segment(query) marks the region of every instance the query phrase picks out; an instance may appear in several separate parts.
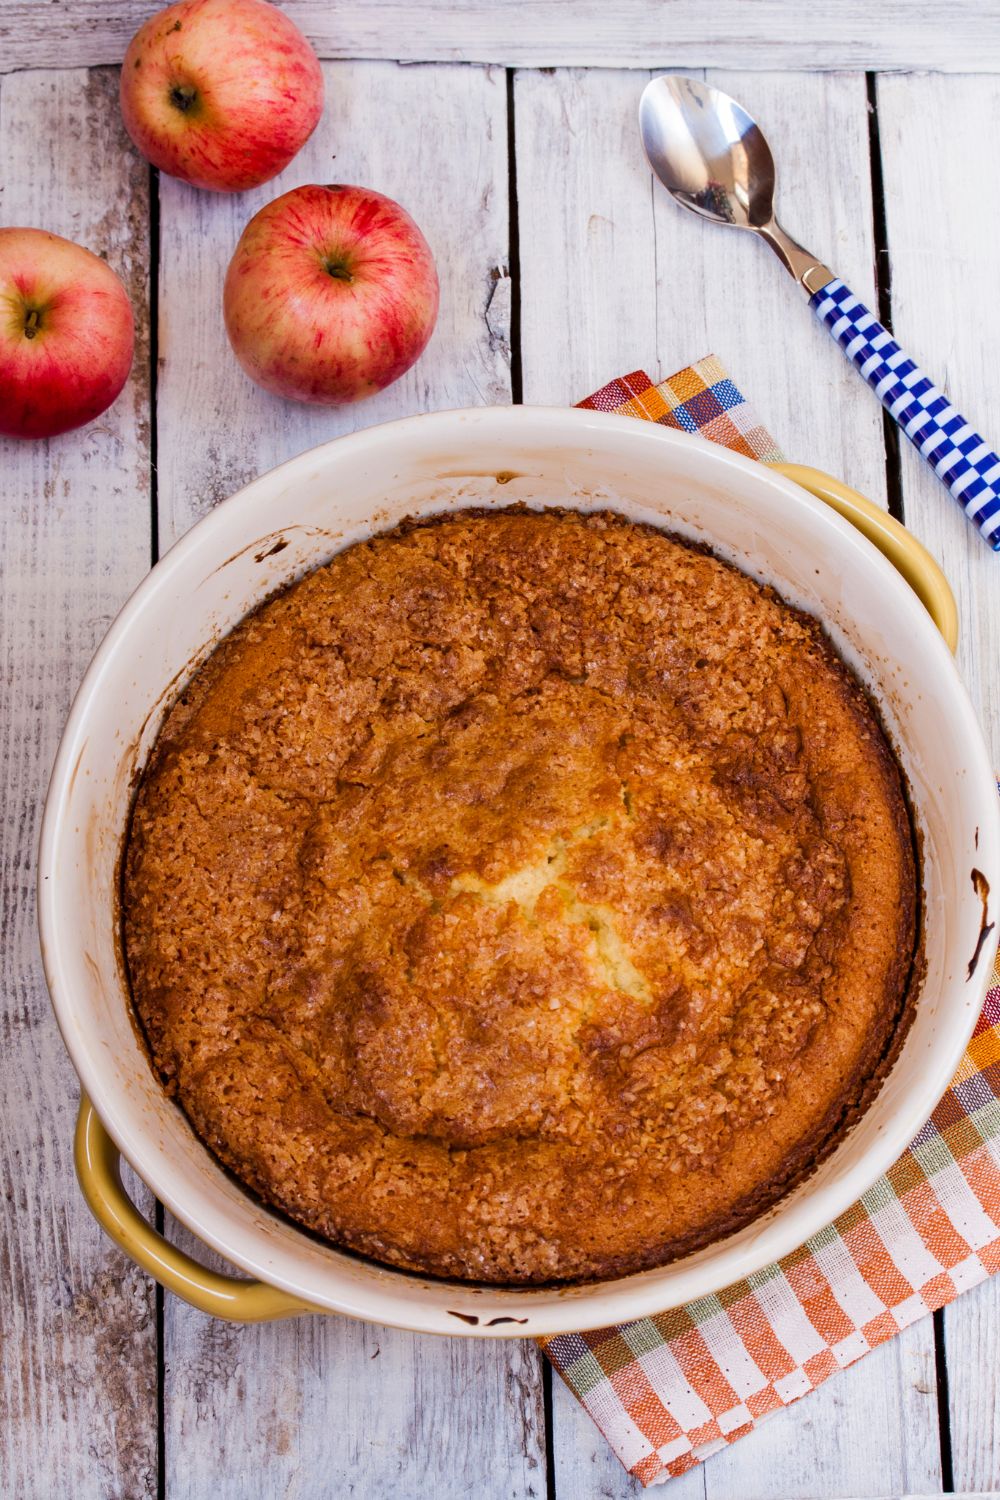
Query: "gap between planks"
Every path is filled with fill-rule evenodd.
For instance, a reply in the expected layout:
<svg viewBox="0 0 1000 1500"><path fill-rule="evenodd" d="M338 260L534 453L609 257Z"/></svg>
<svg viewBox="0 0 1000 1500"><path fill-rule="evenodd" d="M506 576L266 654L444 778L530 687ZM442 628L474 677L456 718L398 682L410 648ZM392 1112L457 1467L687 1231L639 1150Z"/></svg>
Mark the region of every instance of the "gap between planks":
<svg viewBox="0 0 1000 1500"><path fill-rule="evenodd" d="M530 0L424 0L417 11L410 0L337 0L289 0L285 7L325 58L460 62L522 67L721 67L745 70L806 69L814 70L913 69L1000 71L1000 11L972 0L879 0L830 0L820 9L778 0L716 0L708 10L702 0L675 0L658 5L642 0ZM6 0L0 12L0 72L26 68L78 66L120 62L131 35L152 10L148 0L76 0L72 8L42 0Z"/></svg>

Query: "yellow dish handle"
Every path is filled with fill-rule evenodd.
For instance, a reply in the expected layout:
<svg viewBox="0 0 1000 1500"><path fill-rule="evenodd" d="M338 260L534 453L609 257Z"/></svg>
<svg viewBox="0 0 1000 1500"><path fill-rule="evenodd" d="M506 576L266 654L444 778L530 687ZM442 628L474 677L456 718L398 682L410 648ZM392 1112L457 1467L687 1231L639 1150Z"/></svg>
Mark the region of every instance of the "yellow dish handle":
<svg viewBox="0 0 1000 1500"><path fill-rule="evenodd" d="M939 565L923 545L895 519L861 494L823 471L798 464L776 463L768 465L832 507L867 537L898 570L923 603L949 648L954 654L958 641L958 613L953 593Z"/></svg>
<svg viewBox="0 0 1000 1500"><path fill-rule="evenodd" d="M204 1267L172 1245L147 1223L125 1192L120 1170L120 1153L85 1094L81 1099L75 1138L75 1166L83 1196L99 1224L116 1244L157 1282L200 1311L219 1318L241 1322L268 1321L321 1311L264 1282L217 1273Z"/></svg>

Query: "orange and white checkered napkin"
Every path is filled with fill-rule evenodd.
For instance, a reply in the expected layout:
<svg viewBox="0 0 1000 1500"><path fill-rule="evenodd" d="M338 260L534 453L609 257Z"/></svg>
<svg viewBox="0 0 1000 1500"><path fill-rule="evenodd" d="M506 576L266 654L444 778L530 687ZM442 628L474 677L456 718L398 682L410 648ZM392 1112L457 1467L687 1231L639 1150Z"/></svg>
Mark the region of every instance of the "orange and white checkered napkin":
<svg viewBox="0 0 1000 1500"><path fill-rule="evenodd" d="M837 1221L783 1260L709 1298L620 1326L551 1338L542 1345L564 1380L592 1416L627 1469L647 1486L678 1475L746 1433L769 1412L787 1406L912 1323L1000 1270L1000 962L978 1025L955 1080L926 1126L895 1166ZM580 404L593 409L624 413L698 433L755 458L778 459L779 451L716 359L708 358L655 386L641 371L616 380Z"/></svg>

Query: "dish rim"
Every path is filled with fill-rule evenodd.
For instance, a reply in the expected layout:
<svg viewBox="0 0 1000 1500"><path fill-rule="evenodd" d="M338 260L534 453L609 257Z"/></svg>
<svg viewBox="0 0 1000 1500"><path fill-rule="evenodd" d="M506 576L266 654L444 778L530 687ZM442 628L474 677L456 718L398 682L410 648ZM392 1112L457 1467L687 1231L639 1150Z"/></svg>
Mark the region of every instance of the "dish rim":
<svg viewBox="0 0 1000 1500"><path fill-rule="evenodd" d="M130 596L100 644L75 696L55 760L42 821L39 861L39 921L44 965L57 1021L80 1080L119 1149L157 1196L199 1239L254 1276L324 1309L406 1328L482 1336L486 1329L442 1328L440 1318L419 1316L419 1305L402 1290L425 1280L369 1261L379 1278L392 1280L399 1297L384 1297L385 1288L372 1290L357 1304L341 1290L327 1293L272 1264L246 1244L236 1244L213 1223L197 1217L170 1176L170 1153L135 1135L115 1086L100 1066L96 1048L76 1047L69 1022L73 1005L57 911L56 855L67 810L68 784L106 668L141 622L143 610L186 569L189 561L230 529L230 519L249 493L262 487L285 489L297 471L311 470L348 446L357 455L419 426L516 422L526 428L559 422L564 447L574 432L609 432L615 426L633 442L697 444L719 476L731 467L778 488L788 501L812 512L817 527L829 527L846 549L863 548L917 629L926 635L930 671L943 673L949 685L949 708L959 713L974 772L993 785L993 775L976 718L950 655L918 600L891 564L850 524L801 488L762 465L694 436L630 418L569 407L472 408L409 417L328 441L263 474L217 506L179 538ZM980 1001L951 1023L950 1043L895 1117L857 1163L783 1214L781 1203L762 1218L761 1234L727 1252L724 1238L710 1260L686 1268L684 1259L672 1264L669 1306L686 1302L759 1269L795 1249L849 1207L901 1154L938 1102L960 1062L979 1014ZM483 1295L532 1303L547 1295L552 1305L531 1318L529 1330L490 1330L490 1337L530 1336L577 1330L584 1323L621 1321L626 1301L629 1319L664 1309L664 1292L656 1289L653 1271L566 1289L489 1286ZM983 806L980 831L984 865L995 871L1000 840L1000 805L995 795ZM985 993L989 976L989 951L985 952L975 987ZM470 1282L433 1280L429 1284L468 1292ZM261 1205L247 1192L248 1207L259 1214Z"/></svg>

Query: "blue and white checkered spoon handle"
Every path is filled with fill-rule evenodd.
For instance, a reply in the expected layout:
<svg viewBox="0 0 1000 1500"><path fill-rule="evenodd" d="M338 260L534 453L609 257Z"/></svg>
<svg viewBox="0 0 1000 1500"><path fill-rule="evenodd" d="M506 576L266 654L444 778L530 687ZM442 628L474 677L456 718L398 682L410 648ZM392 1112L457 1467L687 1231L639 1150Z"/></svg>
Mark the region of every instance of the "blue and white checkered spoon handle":
<svg viewBox="0 0 1000 1500"><path fill-rule="evenodd" d="M1000 551L1000 458L942 393L901 350L890 334L840 279L834 278L811 296L810 305L867 381L893 419L935 471L995 551Z"/></svg>

